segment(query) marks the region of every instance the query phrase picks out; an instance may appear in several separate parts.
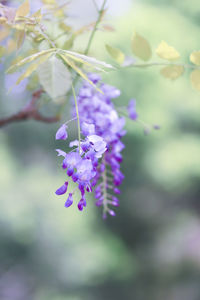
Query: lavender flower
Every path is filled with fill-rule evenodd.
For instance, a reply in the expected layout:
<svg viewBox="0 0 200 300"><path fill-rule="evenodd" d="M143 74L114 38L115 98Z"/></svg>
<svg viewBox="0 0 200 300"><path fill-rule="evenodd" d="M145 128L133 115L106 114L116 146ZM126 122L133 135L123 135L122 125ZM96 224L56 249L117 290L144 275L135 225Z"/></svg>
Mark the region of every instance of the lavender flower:
<svg viewBox="0 0 200 300"><path fill-rule="evenodd" d="M67 125L65 124L63 124L58 130L56 133L56 140L66 140L68 136L67 131Z"/></svg>
<svg viewBox="0 0 200 300"><path fill-rule="evenodd" d="M58 195L62 195L66 193L67 191L68 186L68 182L65 182L64 185L63 185L58 189L57 189L55 193Z"/></svg>
<svg viewBox="0 0 200 300"><path fill-rule="evenodd" d="M138 116L137 112L136 111L136 101L135 99L131 99L128 105L128 111L129 117L133 120L137 120Z"/></svg>
<svg viewBox="0 0 200 300"><path fill-rule="evenodd" d="M64 156L65 157L66 156L66 152L63 151L59 149L56 149L56 150L58 154L56 155L60 156Z"/></svg>
<svg viewBox="0 0 200 300"><path fill-rule="evenodd" d="M99 92L86 81L80 89L77 98L82 139L79 141L72 141L68 144L73 150L67 154L63 151L57 148L58 156L64 156L62 167L67 170L67 175L72 178L77 187L69 195L65 203L65 207L71 206L73 202L73 193L78 189L80 193L80 199L77 205L81 212L86 206L86 193L94 191L97 206L103 206L103 219L108 214L115 217L115 213L109 206L115 207L119 206L119 201L115 194L120 194L120 186L124 178L124 176L120 169L120 165L123 159L121 152L125 147L121 139L127 133L124 129L125 119L119 116L111 100L119 96L121 92L114 87L100 82L100 76L97 74L88 74L89 79L103 91L103 94ZM131 99L128 108L129 116L136 121L137 115L135 108L135 100ZM67 139L66 125L62 125L56 134L56 138L63 139ZM65 187L61 186L56 192L58 194L65 191ZM76 117L76 111L73 107L73 117Z"/></svg>
<svg viewBox="0 0 200 300"><path fill-rule="evenodd" d="M69 193L69 195L65 203L65 207L70 207L73 203L73 198L72 193Z"/></svg>
<svg viewBox="0 0 200 300"><path fill-rule="evenodd" d="M92 160L94 166L94 160L102 157L101 164L95 165L96 173L92 180L92 186L96 186L94 192L97 206L103 206L103 215L109 214L113 216L116 214L109 208L109 205L118 206L120 201L113 201L111 193L119 192L118 186L122 183L124 176L120 170L120 164L122 161L122 157L121 152L125 147L121 140L121 138L125 135L126 131L124 130L125 120L124 118L119 116L111 100L113 98L120 96L120 91L114 87L102 83L99 87L103 92L102 94L96 90L86 82L80 90L78 97L78 104L81 124L89 124L86 126L84 125L82 129L82 133L91 144L92 148L86 153L86 157ZM100 77L95 74L88 74L91 81L96 84L100 81ZM94 125L95 131L94 135L87 136L88 132L84 129L92 125ZM86 145L84 145L84 149L86 149Z"/></svg>

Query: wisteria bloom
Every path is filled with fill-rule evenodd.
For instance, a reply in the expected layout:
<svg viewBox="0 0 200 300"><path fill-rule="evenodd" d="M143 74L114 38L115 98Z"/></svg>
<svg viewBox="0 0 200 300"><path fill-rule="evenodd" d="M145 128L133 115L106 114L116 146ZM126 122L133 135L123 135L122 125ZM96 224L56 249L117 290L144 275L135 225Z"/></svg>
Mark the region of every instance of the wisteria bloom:
<svg viewBox="0 0 200 300"><path fill-rule="evenodd" d="M120 186L124 178L124 176L120 169L123 158L121 153L125 146L122 141L122 137L127 133L124 128L125 124L125 118L119 115L111 99L117 98L121 92L116 88L107 84L101 83L101 77L97 74L89 74L88 76L91 81L98 86L102 93L98 91L92 86L88 82L84 82L78 93L77 98L78 107L82 140L71 141L69 145L72 149L71 153L67 153L57 148L58 156L64 156L62 167L66 170L67 176L71 178L77 185L74 191L70 193L65 203L65 207L71 206L73 202L73 194L78 188L80 195L80 199L77 205L81 212L86 206L86 193L94 191L94 195L96 199L96 206L103 206L103 218L106 218L107 213L114 217L116 212L110 207L115 207L119 206L119 200L116 196L120 194ZM66 125L62 125L56 133L56 139L65 139L67 136ZM135 109L135 102L131 99L128 110L130 118L134 119L138 118ZM66 189L67 181L56 192L56 194L64 194ZM76 117L76 111L74 107L72 115Z"/></svg>
<svg viewBox="0 0 200 300"><path fill-rule="evenodd" d="M137 120L138 116L137 112L136 111L136 101L135 99L131 99L128 106L128 111L129 117L133 120Z"/></svg>
<svg viewBox="0 0 200 300"><path fill-rule="evenodd" d="M58 130L56 133L56 140L61 140L59 139L66 140L68 136L67 129L67 125L65 124L63 124Z"/></svg>

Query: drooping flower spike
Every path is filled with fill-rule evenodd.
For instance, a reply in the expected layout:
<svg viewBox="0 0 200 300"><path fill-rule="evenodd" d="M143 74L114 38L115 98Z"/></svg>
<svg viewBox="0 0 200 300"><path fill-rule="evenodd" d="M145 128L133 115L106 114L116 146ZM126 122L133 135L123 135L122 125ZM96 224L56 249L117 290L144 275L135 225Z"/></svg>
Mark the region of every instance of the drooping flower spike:
<svg viewBox="0 0 200 300"><path fill-rule="evenodd" d="M67 153L57 148L58 156L64 156L62 167L66 170L67 176L71 178L76 184L80 194L80 200L77 205L81 212L86 206L86 193L94 191L94 195L96 199L96 206L103 206L103 219L109 214L115 217L115 212L111 207L119 207L119 199L115 196L120 194L120 186L124 178L124 176L120 169L123 158L121 153L125 146L122 141L122 137L127 133L124 128L125 124L125 118L118 115L118 113L112 101L113 98L117 98L120 94L119 90L112 86L102 83L99 74L89 74L88 77L94 84L99 85L99 89L104 93L97 92L88 82L84 82L78 93L77 100L80 124L81 134L83 138L80 140L71 141L68 145L72 148L72 152ZM136 120L138 116L136 110L136 101L132 99L129 104L128 109L129 116L132 120ZM56 138L63 139L67 139L67 128L64 123L57 132ZM69 195L65 203L65 207L71 206L73 202L73 192L70 191ZM64 193L66 188L64 183L56 192L56 194ZM76 116L77 110L74 106L72 112L74 118Z"/></svg>

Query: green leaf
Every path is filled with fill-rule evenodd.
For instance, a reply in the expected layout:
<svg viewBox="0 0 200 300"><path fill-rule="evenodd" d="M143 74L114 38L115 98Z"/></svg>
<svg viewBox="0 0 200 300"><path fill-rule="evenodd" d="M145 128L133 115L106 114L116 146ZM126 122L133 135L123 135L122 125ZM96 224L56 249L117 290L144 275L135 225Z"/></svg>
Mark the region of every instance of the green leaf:
<svg viewBox="0 0 200 300"><path fill-rule="evenodd" d="M107 50L111 57L120 64L122 64L124 61L125 57L123 53L124 52L120 52L122 51L118 49L111 46L107 44L106 47Z"/></svg>
<svg viewBox="0 0 200 300"><path fill-rule="evenodd" d="M164 75L164 77L169 79L174 80L181 76L182 75L184 71L184 67L183 66L171 65L169 66L165 66L167 67L162 68L160 72L163 77Z"/></svg>
<svg viewBox="0 0 200 300"><path fill-rule="evenodd" d="M195 51L191 53L190 57L190 61L194 64L200 66L200 51Z"/></svg>
<svg viewBox="0 0 200 300"><path fill-rule="evenodd" d="M73 46L75 37L77 36L73 35L64 43L64 44L62 48L66 50L69 49L71 49Z"/></svg>
<svg viewBox="0 0 200 300"><path fill-rule="evenodd" d="M49 95L51 98L55 99L59 97L63 96L70 90L72 81L71 76L71 74L68 69L63 63L62 61L55 56L52 56L49 60L39 66L38 70L38 74L40 82L44 89Z"/></svg>
<svg viewBox="0 0 200 300"><path fill-rule="evenodd" d="M193 88L199 91L200 91L200 70L195 70L190 74L190 78Z"/></svg>
<svg viewBox="0 0 200 300"><path fill-rule="evenodd" d="M133 54L140 58L141 59L145 61L147 61L151 58L152 54L152 52L151 47L149 43L145 38L138 34L139 33L134 32L132 39L131 46L132 46L132 50Z"/></svg>
<svg viewBox="0 0 200 300"><path fill-rule="evenodd" d="M13 73L14 72L20 67L37 59L41 56L42 56L48 53L52 53L55 52L56 49L52 48L53 49L44 50L36 53L21 60L15 64L9 67L9 69L5 72L9 73Z"/></svg>
<svg viewBox="0 0 200 300"><path fill-rule="evenodd" d="M38 60L37 61L36 63L32 63L26 70L25 73L22 74L18 79L16 83L17 84L18 84L24 79L27 77L29 77L34 71L38 69L38 67L48 59L51 57L52 53L49 53L43 56Z"/></svg>
<svg viewBox="0 0 200 300"><path fill-rule="evenodd" d="M74 64L74 62L69 59L69 58L62 54L59 54L62 59L64 60L67 65L68 65L77 73L85 80L89 82L95 89L102 93L102 91L96 87L92 81L88 79L87 75L78 67Z"/></svg>
<svg viewBox="0 0 200 300"><path fill-rule="evenodd" d="M167 60L171 61L176 60L180 58L180 54L178 52L174 47L170 46L164 41L162 41L159 45L156 50L157 55L161 58Z"/></svg>
<svg viewBox="0 0 200 300"><path fill-rule="evenodd" d="M109 69L113 69L115 68L111 65L102 61L97 60L96 58L84 55L76 52L65 50L63 50L64 53L68 55L72 59L84 64L89 64L94 68L98 69L99 70L104 70L101 68Z"/></svg>

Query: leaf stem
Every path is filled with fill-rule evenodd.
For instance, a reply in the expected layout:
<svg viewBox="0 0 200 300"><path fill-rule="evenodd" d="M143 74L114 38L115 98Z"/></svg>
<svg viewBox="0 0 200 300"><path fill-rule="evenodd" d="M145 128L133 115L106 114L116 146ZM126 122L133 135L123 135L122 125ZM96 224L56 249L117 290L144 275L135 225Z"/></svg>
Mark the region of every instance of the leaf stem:
<svg viewBox="0 0 200 300"><path fill-rule="evenodd" d="M78 134L79 146L79 155L80 153L80 149L81 151L80 145L81 137L80 122L78 107L78 106L75 90L72 82L72 90L75 104L77 119Z"/></svg>

